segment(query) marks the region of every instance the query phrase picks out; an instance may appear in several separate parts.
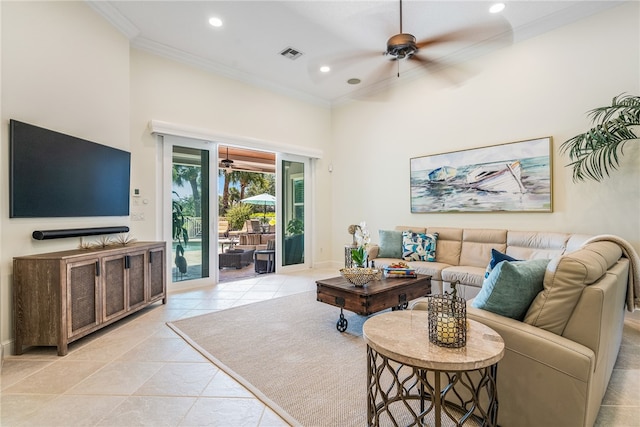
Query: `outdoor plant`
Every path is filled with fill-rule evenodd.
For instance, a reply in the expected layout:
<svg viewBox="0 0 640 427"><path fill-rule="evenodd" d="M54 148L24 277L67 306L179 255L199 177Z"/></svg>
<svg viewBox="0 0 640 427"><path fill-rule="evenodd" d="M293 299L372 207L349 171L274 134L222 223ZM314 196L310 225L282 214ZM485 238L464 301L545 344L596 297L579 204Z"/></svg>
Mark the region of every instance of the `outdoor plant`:
<svg viewBox="0 0 640 427"><path fill-rule="evenodd" d="M297 218L295 218L290 220L287 224L286 230L287 234L292 235L303 234L304 232L304 225L303 221Z"/></svg>
<svg viewBox="0 0 640 427"><path fill-rule="evenodd" d="M568 152L571 162L568 166L573 167L573 182L582 181L590 179L600 182L619 166L619 158L623 153L624 145L631 140L639 140L633 130L640 125L640 97L632 95L620 95L613 98L611 105L594 109L588 113L594 126L589 130L566 141L559 147L562 153Z"/></svg>
<svg viewBox="0 0 640 427"><path fill-rule="evenodd" d="M253 211L251 206L240 203L234 205L226 211L226 217L229 222L231 229L236 230L242 229L246 220L250 219Z"/></svg>
<svg viewBox="0 0 640 427"><path fill-rule="evenodd" d="M186 245L188 242L188 231L186 227L186 221L184 213L182 204L177 200L172 200L172 238L178 241L179 244L183 243ZM177 192L173 192L176 196L177 196Z"/></svg>

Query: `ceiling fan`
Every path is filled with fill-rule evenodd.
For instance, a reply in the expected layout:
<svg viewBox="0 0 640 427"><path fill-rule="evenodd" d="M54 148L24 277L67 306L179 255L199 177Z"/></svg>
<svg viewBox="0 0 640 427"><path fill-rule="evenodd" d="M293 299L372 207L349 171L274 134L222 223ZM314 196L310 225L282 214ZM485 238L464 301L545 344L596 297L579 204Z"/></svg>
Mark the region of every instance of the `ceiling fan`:
<svg viewBox="0 0 640 427"><path fill-rule="evenodd" d="M485 20L478 24L454 30L418 41L414 35L403 31L403 1L399 0L399 32L387 39L386 48L381 54L388 59L382 67L378 68L368 80L372 84L378 83L391 77L391 70L395 65L397 69L396 75L400 78L400 64L401 60L411 61L431 71L439 70L452 65L439 60L427 58L424 54L425 48L450 42L462 42L468 46L477 46L482 43L501 44L512 42L512 29L504 19L498 17L489 21ZM336 58L336 62L345 64L357 62L362 59L380 55L380 51L373 52L369 51L352 54L340 58ZM447 75L439 75L452 83L459 83L459 79L451 74Z"/></svg>
<svg viewBox="0 0 640 427"><path fill-rule="evenodd" d="M487 35L487 31L494 32L498 29L493 22L490 26L486 24L457 30L419 41L418 42L413 34L403 32L403 1L399 0L399 33L390 37L387 42L387 47L383 54L389 58L391 62L404 59L419 62L423 67L432 68L440 64L436 61L418 55L420 49L430 46L446 42L461 41L473 42L473 39L481 39ZM400 77L399 63L398 68L397 77Z"/></svg>
<svg viewBox="0 0 640 427"><path fill-rule="evenodd" d="M421 42L419 47L415 37L411 34L403 33L403 17L402 0L399 0L399 27L400 31L399 34L394 35L387 40L387 48L383 55L391 56L391 60L405 59L411 59L415 53L417 53L420 47L425 44L425 41Z"/></svg>
<svg viewBox="0 0 640 427"><path fill-rule="evenodd" d="M233 168L234 161L230 159L229 158L229 148L227 145L226 150L226 158L220 161L220 163L223 169L229 170Z"/></svg>

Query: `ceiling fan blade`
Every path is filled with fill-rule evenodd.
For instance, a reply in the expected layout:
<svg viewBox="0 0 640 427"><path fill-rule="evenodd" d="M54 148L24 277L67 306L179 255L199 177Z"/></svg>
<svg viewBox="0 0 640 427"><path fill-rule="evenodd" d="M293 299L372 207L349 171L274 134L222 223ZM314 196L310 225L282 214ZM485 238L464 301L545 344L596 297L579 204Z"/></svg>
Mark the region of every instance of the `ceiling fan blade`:
<svg viewBox="0 0 640 427"><path fill-rule="evenodd" d="M465 80L465 76L461 75L464 74L459 70L459 66L438 61L426 58L418 54L411 56L410 61L418 63L432 75L447 82L447 84L457 86L461 84Z"/></svg>
<svg viewBox="0 0 640 427"><path fill-rule="evenodd" d="M497 20L463 28L418 41L416 45L419 49L438 44L454 42L463 42L471 45L479 43L497 44L505 46L511 44L513 40L513 33L510 24L502 20Z"/></svg>

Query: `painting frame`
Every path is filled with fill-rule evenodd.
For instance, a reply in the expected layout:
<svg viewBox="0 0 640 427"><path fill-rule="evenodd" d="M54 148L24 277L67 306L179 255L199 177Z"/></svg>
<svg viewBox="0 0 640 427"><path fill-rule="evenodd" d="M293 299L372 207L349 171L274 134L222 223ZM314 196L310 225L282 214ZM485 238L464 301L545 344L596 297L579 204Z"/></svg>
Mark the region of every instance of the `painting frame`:
<svg viewBox="0 0 640 427"><path fill-rule="evenodd" d="M411 213L449 213L460 212L464 213L501 212L553 212L553 187L552 136L538 138L443 153L410 158L410 201Z"/></svg>

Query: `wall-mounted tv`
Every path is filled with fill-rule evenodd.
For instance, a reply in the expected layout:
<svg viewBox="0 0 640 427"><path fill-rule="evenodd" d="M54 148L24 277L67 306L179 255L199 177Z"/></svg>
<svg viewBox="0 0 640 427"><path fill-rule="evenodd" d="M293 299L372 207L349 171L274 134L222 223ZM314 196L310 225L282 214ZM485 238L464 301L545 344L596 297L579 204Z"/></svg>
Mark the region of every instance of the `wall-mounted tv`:
<svg viewBox="0 0 640 427"><path fill-rule="evenodd" d="M130 153L117 149L10 119L10 218L129 216L130 186Z"/></svg>

